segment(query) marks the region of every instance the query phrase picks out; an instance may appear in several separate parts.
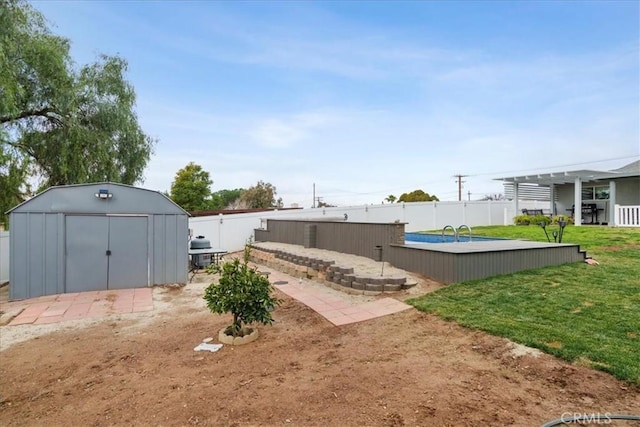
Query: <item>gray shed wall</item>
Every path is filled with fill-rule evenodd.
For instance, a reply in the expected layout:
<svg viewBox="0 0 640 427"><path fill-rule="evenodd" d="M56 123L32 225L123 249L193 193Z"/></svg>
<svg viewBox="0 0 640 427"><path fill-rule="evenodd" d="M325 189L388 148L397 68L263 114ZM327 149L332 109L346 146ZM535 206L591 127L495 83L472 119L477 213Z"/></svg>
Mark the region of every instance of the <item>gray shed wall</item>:
<svg viewBox="0 0 640 427"><path fill-rule="evenodd" d="M120 223L131 223L139 236L146 236L146 242L139 242L139 237L130 237L124 233L118 235L120 242L119 261L122 267L116 270L120 283L117 287L142 287L161 284L186 283L188 274L188 218L186 212L159 193L127 186L107 184L114 195L110 200L99 200L94 195L99 188L106 188L105 184L53 188L12 210L10 214L11 227L10 246L11 260L9 298L14 300L67 292L70 284L67 269L68 264L69 241L83 240L90 243L90 257L100 263L106 259L108 237L99 236L100 230L90 230L81 240L66 223L75 224L79 221L67 221L69 217L92 218L99 223L113 217L119 218ZM79 285L77 277L86 277L99 285L101 280L90 266L83 267L82 263L71 263L74 268L74 292ZM147 263L136 270L142 274L132 275L131 284L127 278L127 271L131 268L125 263L135 258L136 267L142 263ZM127 238L136 239L130 246L125 243ZM137 252L122 255L122 251L128 250ZM106 276L102 289L108 289ZM55 212L59 208L64 208L65 212ZM146 222L146 230L139 227ZM115 262L116 257L112 257L109 262ZM114 264L111 268L119 268Z"/></svg>

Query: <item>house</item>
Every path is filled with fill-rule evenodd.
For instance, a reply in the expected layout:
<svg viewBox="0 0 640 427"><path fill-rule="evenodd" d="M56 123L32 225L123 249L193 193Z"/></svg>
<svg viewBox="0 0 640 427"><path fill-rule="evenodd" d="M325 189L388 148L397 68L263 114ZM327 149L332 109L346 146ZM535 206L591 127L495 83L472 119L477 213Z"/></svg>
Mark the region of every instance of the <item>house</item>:
<svg viewBox="0 0 640 427"><path fill-rule="evenodd" d="M504 182L506 186L511 186L516 212L520 212L518 204L519 192L524 189L530 192L532 186L541 187L542 192L548 191L550 204L549 209L554 216L563 214L573 216L576 225L589 224L606 224L614 226L640 226L640 159L622 167L608 171L586 170L585 169L532 174L520 176L505 177L496 179ZM582 208L575 209L576 205Z"/></svg>

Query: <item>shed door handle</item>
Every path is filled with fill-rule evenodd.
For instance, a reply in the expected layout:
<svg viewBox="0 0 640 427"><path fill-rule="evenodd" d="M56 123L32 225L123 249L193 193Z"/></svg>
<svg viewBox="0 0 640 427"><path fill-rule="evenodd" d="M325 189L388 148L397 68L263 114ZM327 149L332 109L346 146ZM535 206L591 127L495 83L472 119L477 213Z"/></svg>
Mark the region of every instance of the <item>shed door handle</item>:
<svg viewBox="0 0 640 427"><path fill-rule="evenodd" d="M106 256L110 256L111 255L111 251L110 250L106 250Z"/></svg>

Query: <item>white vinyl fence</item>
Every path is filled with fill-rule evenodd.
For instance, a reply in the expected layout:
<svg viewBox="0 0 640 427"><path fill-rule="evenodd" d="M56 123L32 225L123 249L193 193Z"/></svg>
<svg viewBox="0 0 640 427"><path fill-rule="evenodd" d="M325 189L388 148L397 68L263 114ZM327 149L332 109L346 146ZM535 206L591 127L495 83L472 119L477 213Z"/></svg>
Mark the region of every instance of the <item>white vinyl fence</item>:
<svg viewBox="0 0 640 427"><path fill-rule="evenodd" d="M640 227L640 206L625 206L615 205L615 225L622 227Z"/></svg>
<svg viewBox="0 0 640 427"><path fill-rule="evenodd" d="M0 231L0 285L8 281L9 281L9 272L10 274L9 265L9 235L10 235L8 231Z"/></svg>
<svg viewBox="0 0 640 427"><path fill-rule="evenodd" d="M513 218L516 214L513 203L509 201L465 201L461 202L427 202L353 206L347 207L316 208L241 214L189 218L189 227L195 236L201 235L211 241L212 246L224 249L231 252L241 250L248 239L252 238L254 229L266 227L266 219L276 218L287 219L311 219L344 220L351 222L397 222L407 223L405 231L441 230L446 224L457 228L463 224L472 227L486 225L506 225L513 224ZM520 207L528 207L521 202Z"/></svg>
<svg viewBox="0 0 640 427"><path fill-rule="evenodd" d="M516 214L513 201L457 201L455 202L426 202L352 206L346 207L317 208L251 213L189 218L189 227L195 236L202 235L211 241L212 246L224 249L230 252L241 250L253 234L254 229L266 227L266 218L332 219L343 220L353 222L400 222L407 223L405 228L407 232L442 229L446 224L456 228L463 224L472 227L486 225L506 225L513 224L513 218ZM9 232L0 232L0 284L9 280ZM548 208L548 202L520 201L519 208Z"/></svg>

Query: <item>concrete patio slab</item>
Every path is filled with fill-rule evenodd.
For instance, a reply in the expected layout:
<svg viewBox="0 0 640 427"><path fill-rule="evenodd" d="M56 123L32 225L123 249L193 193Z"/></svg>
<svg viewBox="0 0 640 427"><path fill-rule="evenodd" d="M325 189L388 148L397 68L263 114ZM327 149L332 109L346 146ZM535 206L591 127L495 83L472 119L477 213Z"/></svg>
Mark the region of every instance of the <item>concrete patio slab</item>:
<svg viewBox="0 0 640 427"><path fill-rule="evenodd" d="M1 302L0 309L4 312L13 311L19 313L8 324L9 326L29 324L46 324L106 316L112 314L117 314L141 312L153 310L154 306L151 287L119 290L95 291L54 295L12 302Z"/></svg>

